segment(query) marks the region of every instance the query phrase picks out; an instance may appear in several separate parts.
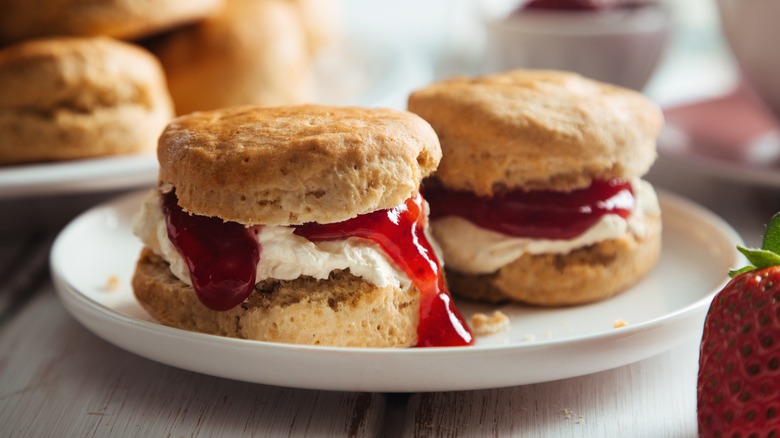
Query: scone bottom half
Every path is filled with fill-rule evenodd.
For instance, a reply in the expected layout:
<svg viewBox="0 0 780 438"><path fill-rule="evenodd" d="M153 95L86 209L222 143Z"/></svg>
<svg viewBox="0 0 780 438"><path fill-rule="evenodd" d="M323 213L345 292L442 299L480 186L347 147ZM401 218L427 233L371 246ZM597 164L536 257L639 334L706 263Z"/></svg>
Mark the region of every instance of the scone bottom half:
<svg viewBox="0 0 780 438"><path fill-rule="evenodd" d="M441 246L451 289L457 295L482 301L495 302L511 301L542 306L560 306L582 304L607 298L629 288L650 272L659 258L661 245L661 214L654 188L641 179L656 158L655 142L664 120L658 106L637 92L598 82L573 73L541 70L518 70L482 76L451 78L417 90L409 96L408 109L426 119L437 130L444 156L434 176L424 181L424 191L431 207L432 232Z"/></svg>
<svg viewBox="0 0 780 438"><path fill-rule="evenodd" d="M395 111L306 106L270 109L246 107L181 117L172 123L160 139L161 189L153 192L136 220L135 230L146 246L137 265L133 286L138 301L161 323L186 329L257 340L302 344L357 347L464 346L473 343L473 336L449 295L437 257L426 235L427 206L418 191L419 181L433 170L441 157L437 138L428 124L414 115ZM273 209L240 210L243 204L222 203L218 209L228 214L205 214L199 208L213 191L242 191L242 180L254 191L256 185L264 186L263 194L290 198ZM356 186L373 185L373 199L355 199L348 210L335 213L296 206L295 214L278 214L281 206L308 190L317 177L324 197L352 199ZM196 194L195 187L205 187L197 208L189 208L180 195L183 186ZM394 183L377 166L389 166L405 178ZM324 157L331 158L329 178L323 178ZM265 179L276 175L289 177L280 182ZM303 183L288 185L295 173ZM316 219L286 223L290 217ZM322 153L314 163L311 151ZM379 175L379 181L361 181ZM218 173L233 170L229 177Z"/></svg>

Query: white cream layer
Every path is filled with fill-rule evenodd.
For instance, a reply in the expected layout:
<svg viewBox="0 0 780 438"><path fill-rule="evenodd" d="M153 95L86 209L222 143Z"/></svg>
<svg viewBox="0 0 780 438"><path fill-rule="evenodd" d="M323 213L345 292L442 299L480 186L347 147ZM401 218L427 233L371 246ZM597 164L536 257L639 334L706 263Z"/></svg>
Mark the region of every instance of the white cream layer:
<svg viewBox="0 0 780 438"><path fill-rule="evenodd" d="M257 282L269 279L282 280L292 280L302 276L309 276L318 279L327 279L332 271L349 269L351 273L378 287L394 286L406 291L412 283L409 277L388 258L379 246L363 239L353 238L337 241L327 241L315 243L293 233L294 228L282 226L263 226L258 228L257 238L262 249L256 277ZM170 264L171 271L180 280L188 285L192 285L186 263L168 238L166 222L162 209L161 197L157 190L152 190L133 220L133 231L145 245Z"/></svg>
<svg viewBox="0 0 780 438"><path fill-rule="evenodd" d="M467 220L456 216L449 216L432 221L432 233L441 248L445 264L450 268L469 274L486 274L495 272L525 254L559 253L564 254L576 249L599 242L622 237L629 233L639 236L647 234L646 223L648 217L660 217L660 209L655 191L648 182L638 179L631 181L636 203L636 210L626 219L614 214L606 215L584 233L571 240L519 238L478 227Z"/></svg>

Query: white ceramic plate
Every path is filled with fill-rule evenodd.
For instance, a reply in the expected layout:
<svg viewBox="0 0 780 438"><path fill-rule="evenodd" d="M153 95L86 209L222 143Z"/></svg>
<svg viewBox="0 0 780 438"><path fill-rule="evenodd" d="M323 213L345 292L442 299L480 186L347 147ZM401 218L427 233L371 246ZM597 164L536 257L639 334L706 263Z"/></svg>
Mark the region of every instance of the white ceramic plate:
<svg viewBox="0 0 780 438"><path fill-rule="evenodd" d="M665 109L666 124L657 144L660 154L708 175L721 179L771 188L780 188L780 128L772 115L743 87L721 96Z"/></svg>
<svg viewBox="0 0 780 438"><path fill-rule="evenodd" d="M665 193L660 196L664 219L662 259L649 276L627 292L600 303L563 309L542 309L511 305L499 307L511 318L511 327L503 333L479 338L473 347L414 349L367 349L300 346L249 341L195 333L164 326L153 321L133 299L129 282L141 245L130 232L131 217L145 194L136 193L90 210L71 222L57 238L50 257L53 280L64 306L87 328L108 341L131 352L170 365L207 374L251 382L293 387L334 390L395 392L444 391L512 386L562 379L617 367L655 355L699 334L706 310L714 292L725 282L727 270L742 262L734 246L742 241L734 230L719 218L690 202ZM475 312L492 310L494 306L458 304L467 317ZM618 318L629 323L625 328L612 328ZM112 278L119 279L117 288L107 287Z"/></svg>
<svg viewBox="0 0 780 438"><path fill-rule="evenodd" d="M44 194L49 195L84 192L98 192L153 185L157 182L158 163L154 154L144 154L79 160L50 163L0 166L0 199Z"/></svg>

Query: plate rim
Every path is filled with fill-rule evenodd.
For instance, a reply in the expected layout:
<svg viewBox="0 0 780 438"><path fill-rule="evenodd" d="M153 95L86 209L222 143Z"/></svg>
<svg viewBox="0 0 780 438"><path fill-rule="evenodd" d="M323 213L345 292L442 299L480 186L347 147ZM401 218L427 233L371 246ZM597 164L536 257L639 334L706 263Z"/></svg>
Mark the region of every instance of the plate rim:
<svg viewBox="0 0 780 438"><path fill-rule="evenodd" d="M659 317L624 327L593 334L535 341L527 343L514 343L498 345L395 349L316 346L288 344L232 338L183 330L125 315L102 303L92 299L67 280L67 276L57 262L62 246L63 239L77 223L105 208L116 208L118 204L141 195L145 190L123 195L85 211L65 227L55 240L50 254L49 265L56 292L69 313L94 334L124 349L162 363L207 374L236 379L231 375L221 375L217 372L191 368L140 353L135 349L118 343L93 329L84 312L110 323L118 324L124 329L140 330L152 336L162 336L205 345L217 345L221 348L260 348L276 353L291 353L312 355L316 358L335 354L361 358L386 357L409 357L422 359L455 356L478 349L479 353L488 355L503 354L532 353L544 350L558 349L591 343L635 337L650 331L657 330L665 324L682 324L688 318L705 312L713 296L729 280L726 272L717 286L697 300ZM722 237L735 244L742 244L743 240L731 225L711 211L683 197L657 188L662 205L667 205L706 220L722 233ZM468 386L440 389L421 388L411 389L403 387L398 392L442 390L478 389L497 386ZM661 351L668 350L690 338L694 332L669 342ZM314 387L310 386L294 386L315 389L355 390L332 386ZM397 392L393 389L380 385L369 390L388 392ZM575 374L552 379L538 380L525 383L536 383L581 375ZM621 366L659 353L655 352L618 365ZM254 382L290 386L282 383L250 379ZM741 256L734 247L733 255L737 260ZM607 370L616 367L612 366L595 371Z"/></svg>
<svg viewBox="0 0 780 438"><path fill-rule="evenodd" d="M0 200L18 198L28 196L47 196L74 193L82 193L103 192L120 189L128 189L147 185L151 187L156 181L159 167L154 152L144 153L84 158L80 159L34 163L22 163L11 165L0 166Z"/></svg>

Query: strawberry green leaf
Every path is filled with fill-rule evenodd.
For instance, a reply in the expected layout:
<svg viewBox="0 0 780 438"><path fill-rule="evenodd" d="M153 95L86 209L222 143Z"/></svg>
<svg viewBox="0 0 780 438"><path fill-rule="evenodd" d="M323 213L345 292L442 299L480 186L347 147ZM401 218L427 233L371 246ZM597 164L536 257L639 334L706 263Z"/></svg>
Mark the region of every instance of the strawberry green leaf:
<svg viewBox="0 0 780 438"><path fill-rule="evenodd" d="M738 245L737 248L748 260L752 264L743 268L729 271L729 275L731 278L748 271L780 265L780 211L771 218L764 236L761 249L746 248Z"/></svg>
<svg viewBox="0 0 780 438"><path fill-rule="evenodd" d="M767 250L761 249L746 248L738 245L737 248L756 268L763 268L780 265L780 254Z"/></svg>
<svg viewBox="0 0 780 438"><path fill-rule="evenodd" d="M743 273L751 271L756 269L756 267L751 265L735 270L730 270L728 274L730 278L733 278Z"/></svg>
<svg viewBox="0 0 780 438"><path fill-rule="evenodd" d="M776 254L780 254L780 213L776 213L771 219L767 227L767 229L763 239L762 248L764 250L770 251Z"/></svg>

